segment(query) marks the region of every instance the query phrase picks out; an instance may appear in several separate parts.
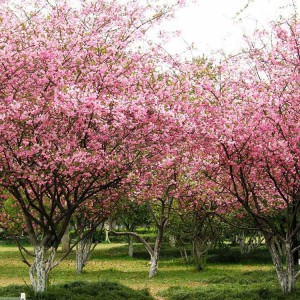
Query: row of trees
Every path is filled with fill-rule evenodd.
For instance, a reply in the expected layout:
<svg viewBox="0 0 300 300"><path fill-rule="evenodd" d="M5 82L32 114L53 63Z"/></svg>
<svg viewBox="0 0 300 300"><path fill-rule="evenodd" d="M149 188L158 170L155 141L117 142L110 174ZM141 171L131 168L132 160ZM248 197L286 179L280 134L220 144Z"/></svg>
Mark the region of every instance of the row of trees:
<svg viewBox="0 0 300 300"><path fill-rule="evenodd" d="M296 278L294 256L298 249L297 236L300 230L297 220L300 202L299 193L299 141L300 29L299 21L295 18L274 24L272 32L260 32L248 41L248 48L238 55L228 57L219 65L204 59L183 62L164 53L160 47L147 42L145 32L155 24L171 16L176 5L183 5L182 0L172 6L130 2L126 5L103 0L99 1L82 1L75 7L70 6L68 1L32 1L14 5L3 0L0 21L0 182L2 190L1 207L17 211L17 217L10 223L10 213L1 215L1 227L15 226L19 218L34 249L33 262L25 258L28 250L20 246L23 259L28 264L31 282L36 292L44 292L49 272L60 262L55 259L56 251L66 230L71 222L78 233L79 245L90 238L93 232L117 207L130 214L130 202L147 206L157 229L157 237L154 248L129 228L126 234L137 238L143 242L151 257L150 276L155 276L161 243L166 226L177 222L171 218L171 212L176 208L179 218L188 222L195 217L197 225L191 233L194 237L195 253L204 251L202 245L212 229L209 221L217 216L224 220L235 215L239 227L243 227L242 221L250 217L252 227L263 235L271 254L282 290L286 293L292 292ZM278 249L278 243L285 248L286 263L284 263Z"/></svg>

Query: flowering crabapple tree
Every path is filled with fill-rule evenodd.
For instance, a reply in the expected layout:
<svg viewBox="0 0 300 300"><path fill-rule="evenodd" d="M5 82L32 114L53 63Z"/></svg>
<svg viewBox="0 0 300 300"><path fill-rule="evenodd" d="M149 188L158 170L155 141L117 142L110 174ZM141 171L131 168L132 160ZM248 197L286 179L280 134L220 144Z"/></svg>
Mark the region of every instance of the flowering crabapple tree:
<svg viewBox="0 0 300 300"><path fill-rule="evenodd" d="M173 168L168 165L167 169L163 170L169 174L162 174L162 170L159 170L158 174L151 174L146 185L142 187L138 185L139 189L134 197L133 202L139 201L141 205L145 206L153 224L155 225L157 233L156 234L154 247L140 235L134 231L118 232L112 231L113 234L118 235L124 235L135 238L144 245L150 256L149 278L153 278L157 274L159 257L165 229L168 223L174 202L174 196L175 184Z"/></svg>
<svg viewBox="0 0 300 300"><path fill-rule="evenodd" d="M206 264L207 254L208 250L213 248L214 246L221 238L223 226L222 221L216 216L217 204L205 195L205 190L203 193L199 193L200 188L197 183L195 184L191 184L191 178L189 175L189 183L187 186L187 192L183 194L170 220L170 225L168 229L176 239L176 243L179 249L184 262L188 263L193 262L197 271L203 271Z"/></svg>
<svg viewBox="0 0 300 300"><path fill-rule="evenodd" d="M299 118L300 76L300 24L298 19L281 20L273 26L272 39L269 32L259 32L255 35L256 40L248 40L249 47L238 56L232 57L221 67L223 77L217 85L212 85L207 88L207 97L211 99L211 104L207 109L207 133L211 141L207 146L206 167L205 172L211 183L212 189L218 192L216 196L220 204L230 208L240 204L248 215L252 217L256 228L262 232L271 255L282 291L286 293L291 293L294 287L296 279L300 276L300 272L296 273L293 255L299 249L299 245L295 242L300 230L300 224L296 223L299 214L300 198L299 132L300 126ZM279 243L284 249L286 254L284 262L280 254Z"/></svg>
<svg viewBox="0 0 300 300"><path fill-rule="evenodd" d="M96 246L98 242L95 238L95 235L99 229L102 231L104 223L107 217L104 208L103 201L96 201L92 198L91 204L80 207L74 214L70 222L71 227L74 231L75 240L70 243L70 251L76 247L76 270L77 274L81 274L84 268L87 264L90 258L92 253Z"/></svg>
<svg viewBox="0 0 300 300"><path fill-rule="evenodd" d="M54 5L47 1L24 1L20 3L3 0L0 15L0 180L2 188L11 195L22 214L27 234L34 250L33 261L26 260L32 285L36 293L45 292L48 274L61 260L55 260L56 250L73 215L82 206L94 199L101 199L102 194L122 184L128 183L128 176L138 164L147 164L149 158L165 151L164 148L175 133L178 123L176 113L172 113L172 102L175 94L180 95L181 91L176 91L176 85L166 85L167 78L162 80L156 69L158 61L166 66L168 62L156 50L154 58L151 52L134 50L136 43L142 40L148 28L169 14L172 8L137 4L136 0L124 5L104 0L96 1L81 1L77 7L70 6L68 1L56 1Z"/></svg>
<svg viewBox="0 0 300 300"><path fill-rule="evenodd" d="M75 237L72 242L72 246L70 248L69 252L76 247L76 270L78 274L81 274L84 268L87 264L91 256L93 251L97 245L104 229L104 223L115 213L119 200L119 192L122 188L114 188L107 190L95 199L91 199L85 203L85 205L79 207L72 217L70 224L74 232Z"/></svg>
<svg viewBox="0 0 300 300"><path fill-rule="evenodd" d="M191 125L187 115L181 117L182 126L182 130L177 130L176 138L174 137L173 141L169 146L168 155L159 157L160 159L155 158L152 164L144 165L140 168L136 168L136 173L132 175L132 182L136 183L129 194L129 198L136 202L146 206L152 222L156 228L156 236L154 246L153 246L137 233L132 231L122 232L112 232L117 235L125 235L134 237L144 245L150 256L149 278L153 278L158 273L158 267L159 257L165 231L169 223L170 218L178 201L187 193L187 185L186 170L189 169L188 161L189 155L189 148L187 143L191 136Z"/></svg>

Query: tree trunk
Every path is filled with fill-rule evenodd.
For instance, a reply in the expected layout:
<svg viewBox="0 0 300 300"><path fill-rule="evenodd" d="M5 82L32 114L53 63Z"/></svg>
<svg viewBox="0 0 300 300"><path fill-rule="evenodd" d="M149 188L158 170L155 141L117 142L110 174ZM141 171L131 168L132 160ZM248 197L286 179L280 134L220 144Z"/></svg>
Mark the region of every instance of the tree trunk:
<svg viewBox="0 0 300 300"><path fill-rule="evenodd" d="M176 237L173 235L169 235L169 245L173 248L175 248L176 244Z"/></svg>
<svg viewBox="0 0 300 300"><path fill-rule="evenodd" d="M76 268L77 274L81 274L83 271L83 270L90 258L92 249L91 250L93 234L91 234L82 239L78 244L76 250Z"/></svg>
<svg viewBox="0 0 300 300"><path fill-rule="evenodd" d="M195 264L197 271L202 271L206 262L206 250L207 252L206 242L198 239L195 239L193 242L193 251Z"/></svg>
<svg viewBox="0 0 300 300"><path fill-rule="evenodd" d="M161 246L163 235L165 225L164 224L159 227L158 228L158 232L155 243L153 253L149 255L151 255L150 267L149 272L149 278L153 278L157 273L158 267L159 253L160 255Z"/></svg>
<svg viewBox="0 0 300 300"><path fill-rule="evenodd" d="M70 236L69 225L66 229L66 230L62 238L61 242L62 252L65 253L69 252L70 250Z"/></svg>
<svg viewBox="0 0 300 300"><path fill-rule="evenodd" d="M149 273L149 278L152 278L157 274L158 264L159 255L162 241L163 231L163 227L162 225L158 231L158 236L157 234L155 245L153 250L152 248L148 242L136 233L132 232L112 232L113 234L122 236L123 235L128 235L137 238L145 247L149 254L151 259Z"/></svg>
<svg viewBox="0 0 300 300"><path fill-rule="evenodd" d="M130 257L133 257L134 252L133 243L133 238L132 236L128 236L128 253Z"/></svg>
<svg viewBox="0 0 300 300"><path fill-rule="evenodd" d="M240 252L242 255L246 253L247 253L247 249L246 238L244 233L242 233L238 235L236 239L237 243L238 242L240 250Z"/></svg>
<svg viewBox="0 0 300 300"><path fill-rule="evenodd" d="M286 252L286 260L287 286L287 293L291 293L293 291L295 283L295 269L294 256L292 252L292 242L287 242L285 246Z"/></svg>
<svg viewBox="0 0 300 300"><path fill-rule="evenodd" d="M292 209L293 215L292 222L291 226L292 226L291 230L294 231L297 227L297 215L298 215L296 211L296 203L294 198L293 203L293 211ZM292 249L297 248L299 243L298 239L298 235L296 233L292 239L291 245ZM294 265L298 265L299 255L299 254L298 250L293 253L293 259Z"/></svg>
<svg viewBox="0 0 300 300"><path fill-rule="evenodd" d="M109 236L109 232L111 229L110 223L111 222L107 221L104 223L105 235L105 241L106 243L110 243Z"/></svg>
<svg viewBox="0 0 300 300"><path fill-rule="evenodd" d="M53 264L56 252L56 249L52 248L51 247L47 260L45 258L47 250L44 246L40 246L36 245L34 248L35 257L34 261L29 270L29 274L33 289L36 294L45 292L47 285L48 277L50 272L52 268L52 264Z"/></svg>
<svg viewBox="0 0 300 300"><path fill-rule="evenodd" d="M293 291L295 283L295 275L294 262L291 245L291 242L285 242L284 246L286 254L286 268L284 268L284 266L280 256L275 242L271 241L273 242L268 243L268 246L276 272L279 283L283 293L285 294L289 294Z"/></svg>
<svg viewBox="0 0 300 300"><path fill-rule="evenodd" d="M149 278L153 278L157 274L158 264L158 253L154 253L151 257L149 273Z"/></svg>
<svg viewBox="0 0 300 300"><path fill-rule="evenodd" d="M189 263L190 261L189 257L187 253L187 251L185 247L181 247L180 252L183 259L185 263Z"/></svg>

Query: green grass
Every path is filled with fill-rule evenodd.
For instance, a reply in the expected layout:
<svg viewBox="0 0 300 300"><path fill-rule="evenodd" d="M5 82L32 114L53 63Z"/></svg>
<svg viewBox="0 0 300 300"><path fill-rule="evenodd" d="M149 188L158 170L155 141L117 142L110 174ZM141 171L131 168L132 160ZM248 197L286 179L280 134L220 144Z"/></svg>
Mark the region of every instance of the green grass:
<svg viewBox="0 0 300 300"><path fill-rule="evenodd" d="M207 266L203 272L196 272L193 265L184 263L180 257L177 250L164 245L159 266L159 272L156 278L148 279L149 257L147 253L141 245L135 245L135 257L130 259L127 255L127 246L123 244L100 244L97 248L83 274L78 276L75 271L75 254L73 253L55 269L51 272L49 293L56 289L69 290L64 287L79 281L91 284L97 284L107 288L106 284L118 285L122 291L123 286L139 292L142 296L136 295L132 299L149 299L144 297L149 297L145 291L149 290L154 299L187 299L205 299L209 300L224 299L300 299L300 286L297 282L295 294L291 297L284 297L279 289L275 273L268 253L264 248L246 256L241 256L237 249L215 251L209 254ZM8 293L9 288L4 288L12 284L23 284L22 288L30 285L27 266L22 263L16 247L12 246L0 246L0 288L0 296L17 296ZM120 296L113 296L114 300L123 299L131 299ZM83 291L88 291L88 287L82 287ZM17 292L15 286L11 291ZM73 299L82 299L76 297Z"/></svg>
<svg viewBox="0 0 300 300"><path fill-rule="evenodd" d="M213 300L236 300L240 299L251 300L258 300L262 299L273 300L299 300L300 291L297 289L296 293L290 296L283 295L280 290L276 289L271 285L266 284L265 286L257 285L251 285L223 286L225 285L215 286L215 285L199 288L194 288L172 287L165 291L160 293L161 296L164 296L171 300L202 300L206 299Z"/></svg>
<svg viewBox="0 0 300 300"><path fill-rule="evenodd" d="M137 299L144 300L153 300L153 297L149 294L148 290L143 290L137 291L124 286L117 283L107 282L86 282L79 281L70 283L55 285L50 286L46 292L41 295L34 295L32 289L28 287L24 288L23 286L11 286L4 288L0 288L0 294L4 294L7 296L15 296L16 294L20 295L21 292L25 292L27 298L31 299L46 300L68 300L72 299L81 300L103 300L101 299L112 300L122 299L133 300Z"/></svg>

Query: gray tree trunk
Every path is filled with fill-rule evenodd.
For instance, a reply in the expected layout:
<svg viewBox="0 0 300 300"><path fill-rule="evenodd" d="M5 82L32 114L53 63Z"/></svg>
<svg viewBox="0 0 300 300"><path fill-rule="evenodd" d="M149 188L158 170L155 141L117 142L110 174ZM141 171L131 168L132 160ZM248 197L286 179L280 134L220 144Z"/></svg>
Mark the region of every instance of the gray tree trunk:
<svg viewBox="0 0 300 300"><path fill-rule="evenodd" d="M84 268L87 264L90 258L92 249L92 236L89 236L88 234L88 236L82 239L78 244L76 248L76 268L77 274L81 274Z"/></svg>
<svg viewBox="0 0 300 300"><path fill-rule="evenodd" d="M179 247L179 250L182 258L185 263L189 263L190 261L187 251L184 245L183 245Z"/></svg>
<svg viewBox="0 0 300 300"><path fill-rule="evenodd" d="M128 236L128 255L131 257L133 257L134 251L133 242L133 238L132 236Z"/></svg>
<svg viewBox="0 0 300 300"><path fill-rule="evenodd" d="M54 258L55 260L56 249L52 248L50 250L50 254L49 254L47 259L45 258L46 254L46 250L44 246L42 246L36 245L35 247L34 245L34 250L35 258L29 270L29 274L32 286L35 293L42 293L46 290L48 278L50 272L53 266Z"/></svg>
<svg viewBox="0 0 300 300"><path fill-rule="evenodd" d="M65 253L69 252L70 250L70 235L69 226L68 226L62 238L61 242L62 252Z"/></svg>
<svg viewBox="0 0 300 300"><path fill-rule="evenodd" d="M236 239L239 245L241 254L249 253L248 252L246 240L246 237L244 233L242 233L238 235Z"/></svg>
<svg viewBox="0 0 300 300"><path fill-rule="evenodd" d="M163 236L165 225L165 224L162 225L158 227L158 232L155 243L154 248L152 253L150 253L151 260L150 261L149 278L153 278L157 273L158 267L159 254L160 254L161 247Z"/></svg>
<svg viewBox="0 0 300 300"><path fill-rule="evenodd" d="M175 248L176 246L176 237L173 235L169 235L169 243L172 248Z"/></svg>
<svg viewBox="0 0 300 300"><path fill-rule="evenodd" d="M158 253L154 253L151 257L149 273L149 278L153 278L157 274L158 266Z"/></svg>
<svg viewBox="0 0 300 300"><path fill-rule="evenodd" d="M196 268L198 271L202 271L206 262L206 254L208 247L207 242L208 241L204 240L203 241L197 238L193 241L192 245L194 260Z"/></svg>
<svg viewBox="0 0 300 300"><path fill-rule="evenodd" d="M110 243L109 236L109 231L111 230L111 226L110 221L106 221L104 224L105 234L105 242Z"/></svg>
<svg viewBox="0 0 300 300"><path fill-rule="evenodd" d="M269 249L276 272L279 283L283 293L285 294L289 294L293 291L295 283L295 270L292 252L291 246L291 242L285 242L284 246L286 255L286 264L285 269L279 253L278 248L275 242L272 242L268 244Z"/></svg>

